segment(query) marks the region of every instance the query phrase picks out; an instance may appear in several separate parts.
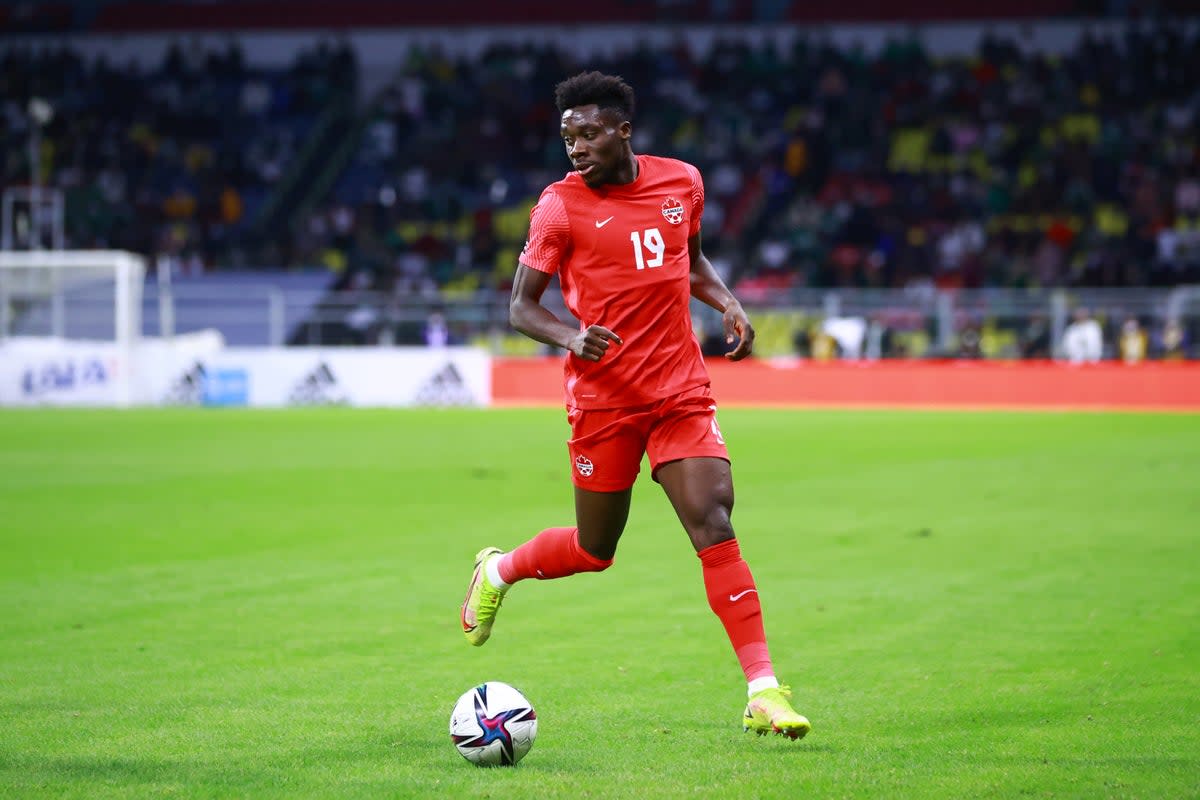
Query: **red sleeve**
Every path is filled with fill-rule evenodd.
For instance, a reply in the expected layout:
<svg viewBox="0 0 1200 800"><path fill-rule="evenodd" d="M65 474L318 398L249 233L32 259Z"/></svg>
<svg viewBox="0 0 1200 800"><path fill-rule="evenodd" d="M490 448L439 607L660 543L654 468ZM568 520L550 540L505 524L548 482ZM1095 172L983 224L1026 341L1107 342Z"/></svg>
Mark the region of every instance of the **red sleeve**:
<svg viewBox="0 0 1200 800"><path fill-rule="evenodd" d="M687 170L692 182L691 192L692 206L692 212L690 220L689 237L699 233L704 209L705 195L702 177L698 169L691 164L687 164Z"/></svg>
<svg viewBox="0 0 1200 800"><path fill-rule="evenodd" d="M566 210L561 198L554 192L546 190L530 213L530 226L527 240L519 258L519 263L532 269L552 274L556 273L566 257L570 242L570 228Z"/></svg>

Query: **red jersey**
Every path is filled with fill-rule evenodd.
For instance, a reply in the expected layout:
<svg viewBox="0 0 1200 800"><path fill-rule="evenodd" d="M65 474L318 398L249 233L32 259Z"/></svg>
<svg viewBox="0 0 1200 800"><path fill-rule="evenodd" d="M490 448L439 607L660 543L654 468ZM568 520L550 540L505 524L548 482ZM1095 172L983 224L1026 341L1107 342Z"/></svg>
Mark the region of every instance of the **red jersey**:
<svg viewBox="0 0 1200 800"><path fill-rule="evenodd" d="M629 184L589 188L574 171L545 189L531 212L530 232L519 262L527 267L551 274L558 273L566 306L585 328L597 323L622 338L624 344L611 343L601 360L593 363L568 352L565 364L565 397L567 405L585 409L617 408L651 403L710 382L690 317L690 265L688 238L699 232L704 203L703 181L696 167L675 159L638 155L638 177Z"/></svg>

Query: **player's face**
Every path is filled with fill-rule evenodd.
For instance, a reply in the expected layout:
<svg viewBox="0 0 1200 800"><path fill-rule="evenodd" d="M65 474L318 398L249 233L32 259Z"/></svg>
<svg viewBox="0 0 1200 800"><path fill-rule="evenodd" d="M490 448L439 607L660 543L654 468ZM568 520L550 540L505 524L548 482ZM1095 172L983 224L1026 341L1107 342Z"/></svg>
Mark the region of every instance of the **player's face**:
<svg viewBox="0 0 1200 800"><path fill-rule="evenodd" d="M629 168L628 143L631 132L630 122L619 120L614 112L601 110L596 104L567 109L562 115L560 131L569 160L586 184L593 187L611 183L626 183L634 178Z"/></svg>

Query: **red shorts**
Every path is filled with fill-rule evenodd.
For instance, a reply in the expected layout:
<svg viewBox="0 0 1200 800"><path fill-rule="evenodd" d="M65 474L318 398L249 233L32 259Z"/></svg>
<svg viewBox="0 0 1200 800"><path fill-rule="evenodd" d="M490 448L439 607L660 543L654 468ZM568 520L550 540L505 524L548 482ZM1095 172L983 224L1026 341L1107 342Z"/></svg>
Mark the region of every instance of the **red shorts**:
<svg viewBox="0 0 1200 800"><path fill-rule="evenodd" d="M648 454L653 474L662 464L690 457L717 457L729 461L727 449L716 420L716 405L707 384L648 405L616 409L586 410L568 407L568 420L572 428L572 437L568 442L573 482L578 488L604 492L621 491L633 485L639 472L643 454Z"/></svg>

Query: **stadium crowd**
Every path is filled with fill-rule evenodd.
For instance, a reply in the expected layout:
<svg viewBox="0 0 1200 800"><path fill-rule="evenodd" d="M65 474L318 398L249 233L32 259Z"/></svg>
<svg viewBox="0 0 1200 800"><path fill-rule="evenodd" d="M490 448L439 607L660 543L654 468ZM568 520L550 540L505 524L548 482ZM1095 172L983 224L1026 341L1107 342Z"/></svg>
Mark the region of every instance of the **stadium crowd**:
<svg viewBox="0 0 1200 800"><path fill-rule="evenodd" d="M232 37L225 48L213 51L194 44L171 46L158 68L145 70L135 61L115 63L103 55L89 61L68 46L36 47L19 45L0 52L0 138L5 156L0 163L0 187L31 184L30 126L41 124L36 169L40 185L63 192L67 248L115 248L150 254L171 254L203 270L246 266L240 256L260 257L285 230L257 237L254 223L324 111L335 102L352 96L358 72L349 48L323 45L298 54L290 68L273 70L248 66L240 43ZM47 104L51 116L38 122L27 110L35 98ZM247 245L256 245L260 252L247 252Z"/></svg>
<svg viewBox="0 0 1200 800"><path fill-rule="evenodd" d="M1171 286L1200 280L1200 34L1193 25L1129 25L1121 34L1089 33L1067 54L1027 52L1013 42L987 34L970 57L931 58L917 37L898 37L876 52L836 45L819 35L801 36L788 48L727 38L702 51L683 35L669 48L635 43L616 55L583 59L550 43L496 44L471 60L421 46L400 54L394 78L363 102L350 132L359 137L319 204L289 208L283 224L258 225L293 170L312 167L297 156L323 111L354 93L359 69L348 44L299 53L290 69L271 71L248 67L235 40L221 53L176 47L156 70L85 60L68 49L11 48L0 54L4 186L28 181L26 103L43 96L56 110L39 151L41 179L67 193L68 245L164 253L204 271L252 265L288 268L324 265L341 275L341 287L433 296L507 287L536 194L567 171L550 96L556 81L585 67L620 73L639 90L634 150L679 156L699 165L706 179L705 250L743 296L764 301L794 287L930 288Z"/></svg>
<svg viewBox="0 0 1200 800"><path fill-rule="evenodd" d="M637 48L611 60L582 64L552 47L494 48L476 64L461 64L427 52L414 52L375 115L372 180L343 181L339 199L351 209L379 195L393 204L363 221L378 231L399 219L446 220L474 213L469 258L451 264L455 241L421 243L438 284L455 277L455 271L511 270L510 259L494 266L495 232L489 220L496 206L528 199L566 169L546 91L560 77L586 65L621 73L641 90L636 149L674 154L698 164L707 178L706 228L711 247L745 287L829 286L896 287L930 281L941 287L1171 285L1200 277L1200 145L1196 133L1200 47L1197 38L1167 27L1149 34L1132 28L1122 41L1088 36L1076 51L1062 58L1024 54L1012 43L986 39L975 58L933 62L915 40L896 41L875 56L804 39L788 52L726 40L701 59L683 40L672 49Z"/></svg>

